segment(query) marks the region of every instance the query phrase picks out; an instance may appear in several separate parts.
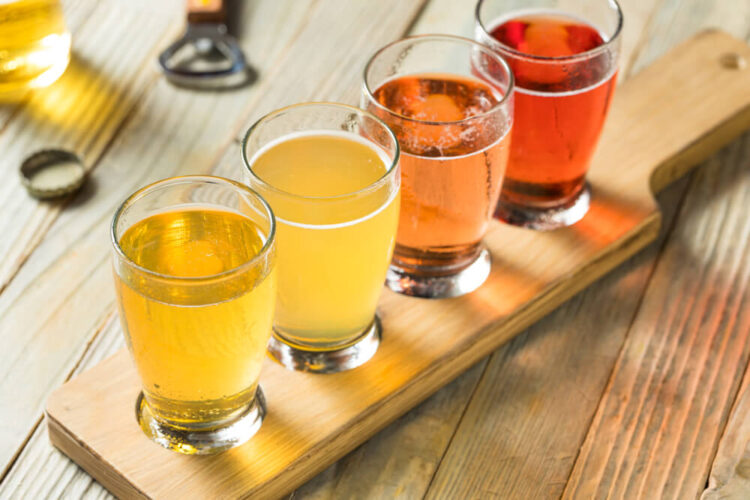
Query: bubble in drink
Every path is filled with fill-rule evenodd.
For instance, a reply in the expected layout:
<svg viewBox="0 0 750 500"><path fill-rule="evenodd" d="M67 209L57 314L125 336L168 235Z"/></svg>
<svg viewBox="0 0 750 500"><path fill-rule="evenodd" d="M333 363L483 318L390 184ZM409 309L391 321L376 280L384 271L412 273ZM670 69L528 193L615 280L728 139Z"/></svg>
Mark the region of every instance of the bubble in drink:
<svg viewBox="0 0 750 500"><path fill-rule="evenodd" d="M486 115L503 99L499 91L480 80L468 77L438 74L421 74L388 80L373 92L374 100L388 111L371 104L369 110L382 118L393 130L402 149L402 205L393 263L404 269L439 266L454 272L473 262L478 254L480 243L497 200L508 157L510 119L502 114Z"/></svg>
<svg viewBox="0 0 750 500"><path fill-rule="evenodd" d="M556 206L576 197L583 189L587 170L601 132L615 86L616 66L610 53L605 51L598 55L581 59L536 59L514 54L506 58L516 77L515 121L510 158L500 202L514 205ZM536 11L526 14L517 14L512 18L495 22L490 34L504 45L524 54L545 58L566 58L595 49L606 42L601 33L583 21L556 11Z"/></svg>

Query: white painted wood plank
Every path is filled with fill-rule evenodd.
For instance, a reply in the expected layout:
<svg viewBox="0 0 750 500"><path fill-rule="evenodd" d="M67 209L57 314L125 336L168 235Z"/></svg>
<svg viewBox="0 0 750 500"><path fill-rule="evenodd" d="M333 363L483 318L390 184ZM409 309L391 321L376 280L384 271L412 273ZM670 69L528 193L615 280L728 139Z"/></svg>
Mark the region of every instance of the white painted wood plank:
<svg viewBox="0 0 750 500"><path fill-rule="evenodd" d="M72 3L66 9L73 41L71 61L64 75L50 87L29 93L21 106L17 106L0 132L0 149L3 153L0 164L8 179L0 187L0 202L5 208L0 214L0 233L4 234L0 242L0 292L4 289L44 235L67 201L41 202L29 196L21 185L17 170L24 158L36 150L58 147L74 150L90 166L96 162L137 102L141 93L158 77L154 64L149 64L161 46L179 31L181 7L179 0L167 0L154 8L144 0L126 3L115 0L90 1ZM132 35L137 28L139 35Z"/></svg>

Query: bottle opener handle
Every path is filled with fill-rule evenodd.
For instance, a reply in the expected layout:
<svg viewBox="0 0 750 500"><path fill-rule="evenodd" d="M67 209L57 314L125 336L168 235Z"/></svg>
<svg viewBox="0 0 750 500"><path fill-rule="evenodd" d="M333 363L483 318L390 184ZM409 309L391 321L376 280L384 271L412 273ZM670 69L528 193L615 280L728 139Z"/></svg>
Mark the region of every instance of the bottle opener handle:
<svg viewBox="0 0 750 500"><path fill-rule="evenodd" d="M244 85L250 80L247 63L236 39L228 34L226 23L227 12L225 0L186 0L186 6L188 26L185 34L161 53L158 60L169 81L178 86L207 89L212 88L232 88ZM173 57L186 46L192 46L195 50L195 59L211 57L215 61L217 56L226 63L226 67L219 69L180 67L172 63Z"/></svg>
<svg viewBox="0 0 750 500"><path fill-rule="evenodd" d="M188 23L194 24L213 23L224 24L226 20L226 8L224 0L187 0L187 17Z"/></svg>

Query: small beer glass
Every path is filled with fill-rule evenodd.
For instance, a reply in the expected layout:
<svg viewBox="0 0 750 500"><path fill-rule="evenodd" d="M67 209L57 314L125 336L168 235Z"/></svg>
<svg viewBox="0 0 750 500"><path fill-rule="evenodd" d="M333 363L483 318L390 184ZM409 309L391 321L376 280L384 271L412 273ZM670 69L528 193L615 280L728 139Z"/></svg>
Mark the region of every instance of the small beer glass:
<svg viewBox="0 0 750 500"><path fill-rule="evenodd" d="M585 178L605 120L615 85L623 15L616 0L480 0L476 8L476 39L494 49L508 61L516 77L516 93L513 136L509 162L496 214L501 220L514 225L543 230L572 225L584 216L589 207L590 195Z"/></svg>
<svg viewBox="0 0 750 500"><path fill-rule="evenodd" d="M513 105L513 77L506 62L490 49L472 40L444 35L424 35L404 39L387 45L374 54L365 68L362 105L383 120L393 129L401 147L402 189L402 206L394 256L387 278L387 284L392 290L412 296L435 298L458 296L475 290L486 280L490 270L490 254L481 242L497 201L508 157Z"/></svg>
<svg viewBox="0 0 750 500"><path fill-rule="evenodd" d="M391 130L375 116L357 108L335 103L307 103L288 107L271 113L258 121L246 134L242 149L248 184L267 199L277 217L278 231L279 284L277 310L268 353L281 364L290 369L321 373L337 372L359 366L373 356L380 342L380 331L375 311L392 253L398 219L400 178L398 144Z"/></svg>
<svg viewBox="0 0 750 500"><path fill-rule="evenodd" d="M275 256L275 220L270 208L260 196L245 186L222 178L203 176L185 176L159 181L134 193L116 210L111 229L114 252L114 275L122 328L142 383L142 392L137 402L137 415L140 426L147 436L164 447L186 454L205 454L217 452L239 445L248 440L260 427L265 411L263 397L258 380L271 330L276 291Z"/></svg>

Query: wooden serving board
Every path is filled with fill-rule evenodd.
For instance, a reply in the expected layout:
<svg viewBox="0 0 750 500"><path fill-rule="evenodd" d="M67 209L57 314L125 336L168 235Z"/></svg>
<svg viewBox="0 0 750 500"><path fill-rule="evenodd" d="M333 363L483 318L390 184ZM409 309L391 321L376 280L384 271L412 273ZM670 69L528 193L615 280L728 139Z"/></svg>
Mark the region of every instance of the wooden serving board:
<svg viewBox="0 0 750 500"><path fill-rule="evenodd" d="M385 291L378 309L385 329L382 345L373 359L363 367L337 375L315 375L288 371L268 360L260 378L268 403L268 415L259 433L247 444L219 455L204 457L178 455L153 444L143 435L135 420L135 402L140 384L127 352L121 351L58 389L48 398L47 417L51 442L119 497L180 498L184 497L273 498L290 491L360 444L529 325L652 241L659 231L660 213L651 193L661 189L750 126L750 46L721 32L706 32L685 43L618 88L599 150L589 176L593 191L592 208L585 218L571 228L544 233L520 229L493 222L485 240L493 255L493 270L486 284L466 297L443 300L414 299Z"/></svg>

